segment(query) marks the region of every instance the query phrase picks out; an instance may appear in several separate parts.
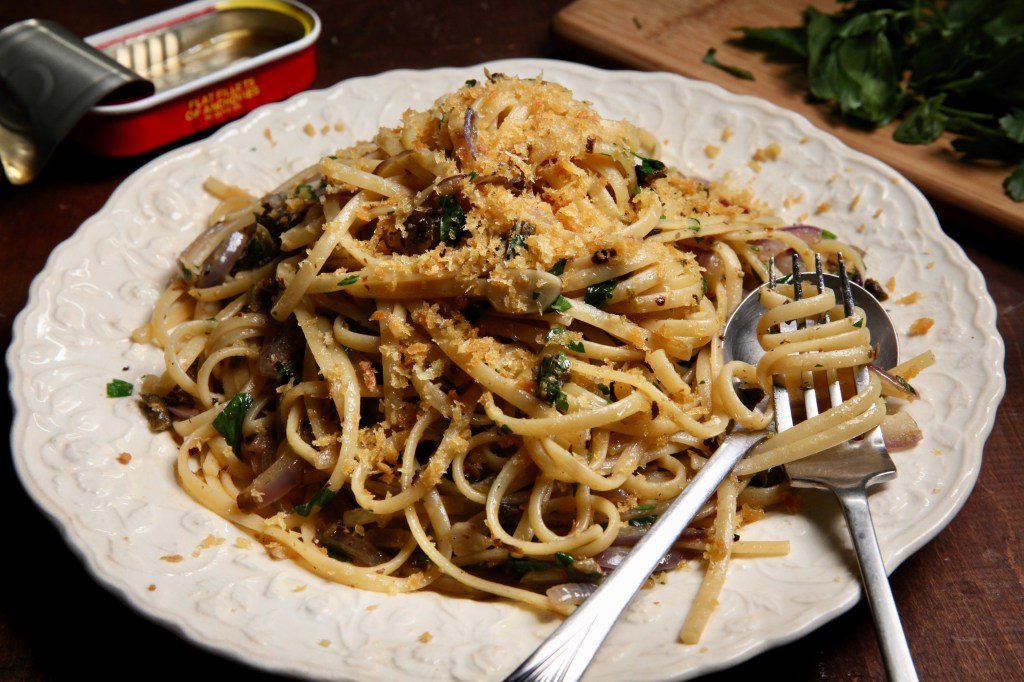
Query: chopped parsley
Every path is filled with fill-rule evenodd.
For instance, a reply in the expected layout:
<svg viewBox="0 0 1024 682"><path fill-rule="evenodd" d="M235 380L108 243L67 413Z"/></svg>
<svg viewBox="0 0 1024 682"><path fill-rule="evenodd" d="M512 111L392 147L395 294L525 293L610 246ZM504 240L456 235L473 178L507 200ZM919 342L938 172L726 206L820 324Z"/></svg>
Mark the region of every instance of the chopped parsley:
<svg viewBox="0 0 1024 682"><path fill-rule="evenodd" d="M834 240L838 238L836 234L828 230L821 230L821 238L826 239Z"/></svg>
<svg viewBox="0 0 1024 682"><path fill-rule="evenodd" d="M617 285L616 281L608 281L589 286L586 290L584 299L587 304L600 308L608 304L613 295L613 292Z"/></svg>
<svg viewBox="0 0 1024 682"><path fill-rule="evenodd" d="M572 554L564 552L555 552L555 562L559 565L564 567L571 566L575 560Z"/></svg>
<svg viewBox="0 0 1024 682"><path fill-rule="evenodd" d="M110 398L118 398L131 396L133 392L133 385L126 381L119 379L112 379L106 386L106 395Z"/></svg>
<svg viewBox="0 0 1024 682"><path fill-rule="evenodd" d="M554 355L546 355L542 358L537 370L537 397L552 405L560 412L565 413L568 409L568 396L563 392L562 388L569 375L569 359L564 353L559 352Z"/></svg>
<svg viewBox="0 0 1024 682"><path fill-rule="evenodd" d="M567 260L563 258L557 261L548 272L556 276L561 276L564 272Z"/></svg>
<svg viewBox="0 0 1024 682"><path fill-rule="evenodd" d="M640 159L640 163L635 165L635 170L637 178L637 184L642 187L648 185L656 179L665 175L666 165L662 162L658 160L645 157L634 153L637 158Z"/></svg>
<svg viewBox="0 0 1024 682"><path fill-rule="evenodd" d="M342 287L351 285L357 283L359 280L359 275L354 274L344 278L338 282L338 286Z"/></svg>
<svg viewBox="0 0 1024 682"><path fill-rule="evenodd" d="M534 233L534 226L527 221L517 220L512 223L512 228L505 251L505 260L510 260L516 256L521 248L527 250L526 239Z"/></svg>
<svg viewBox="0 0 1024 682"><path fill-rule="evenodd" d="M721 62L717 57L715 48L709 48L702 60L703 63L710 65L743 80L754 80L754 75L748 70Z"/></svg>
<svg viewBox="0 0 1024 682"><path fill-rule="evenodd" d="M545 341L559 343L564 345L575 352L583 353L585 350L581 341L573 341L570 337L567 341L565 335L570 331L564 327L554 327L547 332L545 336Z"/></svg>
<svg viewBox="0 0 1024 682"><path fill-rule="evenodd" d="M285 384L298 375L299 363L295 360L287 360L277 365L277 373L276 377L278 384Z"/></svg>
<svg viewBox="0 0 1024 682"><path fill-rule="evenodd" d="M629 520L629 525L640 528L650 528L658 519L658 515L646 515L638 517Z"/></svg>
<svg viewBox="0 0 1024 682"><path fill-rule="evenodd" d="M552 304L550 310L561 312L565 312L570 309L572 305L570 301L562 295L559 295Z"/></svg>
<svg viewBox="0 0 1024 682"><path fill-rule="evenodd" d="M893 374L892 376L899 385L907 392L912 395L917 395L917 391L912 386L906 379L898 375Z"/></svg>
<svg viewBox="0 0 1024 682"><path fill-rule="evenodd" d="M443 243L450 245L456 244L460 238L465 228L467 216L458 199L453 193L439 197L437 208L440 216L440 238Z"/></svg>
<svg viewBox="0 0 1024 682"><path fill-rule="evenodd" d="M295 506L295 512L304 517L309 515L316 506L322 507L329 503L336 495L336 491L329 488L325 487L315 493L311 499L304 503L299 504Z"/></svg>
<svg viewBox="0 0 1024 682"><path fill-rule="evenodd" d="M232 397L224 408L213 421L213 426L225 439L236 454L241 454L242 427L245 415L252 403L252 398L249 393L241 392Z"/></svg>

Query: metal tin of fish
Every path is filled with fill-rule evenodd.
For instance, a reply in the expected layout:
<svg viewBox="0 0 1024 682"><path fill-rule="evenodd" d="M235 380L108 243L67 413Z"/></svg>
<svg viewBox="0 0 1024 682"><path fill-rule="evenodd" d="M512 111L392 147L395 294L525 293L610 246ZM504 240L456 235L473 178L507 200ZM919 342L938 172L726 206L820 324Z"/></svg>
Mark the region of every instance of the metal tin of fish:
<svg viewBox="0 0 1024 682"><path fill-rule="evenodd" d="M85 42L153 83L156 91L150 96L130 102L96 105L82 118L72 136L78 144L94 154L106 156L129 156L144 153L238 117L266 103L281 100L312 85L316 72L315 45L321 30L320 19L312 9L292 0L199 0L85 38Z"/></svg>

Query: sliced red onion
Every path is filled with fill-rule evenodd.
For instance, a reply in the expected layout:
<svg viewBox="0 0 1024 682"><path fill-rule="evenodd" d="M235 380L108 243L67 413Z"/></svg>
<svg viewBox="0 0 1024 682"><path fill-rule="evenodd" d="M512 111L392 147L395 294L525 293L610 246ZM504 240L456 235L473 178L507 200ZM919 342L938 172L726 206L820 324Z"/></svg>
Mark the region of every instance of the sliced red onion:
<svg viewBox="0 0 1024 682"><path fill-rule="evenodd" d="M708 282L720 282L724 266L720 257L713 251L701 251L698 256L698 263L705 271L705 276Z"/></svg>
<svg viewBox="0 0 1024 682"><path fill-rule="evenodd" d="M629 548L618 546L612 546L596 555L594 559L601 568L607 571L613 571L623 562L630 552ZM668 571L678 567L685 557L685 551L674 549L669 549L656 566L654 571Z"/></svg>
<svg viewBox="0 0 1024 682"><path fill-rule="evenodd" d="M757 255L764 260L775 256L776 258L790 250L788 245L782 241L771 239L762 239L750 243L757 247ZM780 269L785 265L784 259L775 264Z"/></svg>
<svg viewBox="0 0 1024 682"><path fill-rule="evenodd" d="M435 189L436 194L440 196L450 194L453 192L463 183L467 176L466 174L457 174L445 178L439 181Z"/></svg>
<svg viewBox="0 0 1024 682"><path fill-rule="evenodd" d="M612 546L621 547L630 547L636 544L648 531L648 527L636 527L627 525L620 530ZM680 541L687 541L702 540L707 537L707 530L700 528L691 528L687 527L677 538Z"/></svg>
<svg viewBox="0 0 1024 682"><path fill-rule="evenodd" d="M801 239L810 246L814 246L821 241L823 232L821 228L814 226L803 224L788 226L780 229L786 232L793 234Z"/></svg>
<svg viewBox="0 0 1024 682"><path fill-rule="evenodd" d="M752 242L758 249L758 255L763 259L778 257L791 251L790 246L784 242L776 239L764 239ZM811 247L815 246L822 238L822 229L811 225L798 224L778 229L785 232L795 235ZM786 263L781 261L776 263L780 270L788 272Z"/></svg>
<svg viewBox="0 0 1024 682"><path fill-rule="evenodd" d="M326 535L321 540L324 546L341 552L358 565L369 566L375 566L387 562L389 557L379 549L365 537L346 528L342 528Z"/></svg>
<svg viewBox="0 0 1024 682"><path fill-rule="evenodd" d="M546 590L546 594L553 606L574 605L579 605L589 597L597 588L597 584L593 583L564 583L554 586Z"/></svg>
<svg viewBox="0 0 1024 682"><path fill-rule="evenodd" d="M474 110L470 107L468 107L465 114L463 129L463 133L465 140L467 149L474 160L478 157L475 141L476 133L476 115Z"/></svg>
<svg viewBox="0 0 1024 682"><path fill-rule="evenodd" d="M196 282L196 286L201 288L214 286L222 283L235 265L244 254L249 240L248 232L236 231L229 234L227 238L219 245L204 263L201 269L201 274Z"/></svg>
<svg viewBox="0 0 1024 682"><path fill-rule="evenodd" d="M281 457L254 479L252 483L239 494L237 501L239 508L245 511L255 511L280 500L302 482L304 472L308 464L298 456L289 453Z"/></svg>
<svg viewBox="0 0 1024 682"><path fill-rule="evenodd" d="M259 368L261 375L269 379L280 380L282 371L290 362L295 369L301 364L305 346L304 337L297 327L290 327L266 339L260 353L259 362Z"/></svg>

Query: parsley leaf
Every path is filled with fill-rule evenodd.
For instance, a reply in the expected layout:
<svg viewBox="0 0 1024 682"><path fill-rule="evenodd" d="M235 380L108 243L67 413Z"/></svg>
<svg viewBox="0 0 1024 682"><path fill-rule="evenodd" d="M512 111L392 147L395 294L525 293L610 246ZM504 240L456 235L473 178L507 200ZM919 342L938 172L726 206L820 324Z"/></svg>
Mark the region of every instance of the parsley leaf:
<svg viewBox="0 0 1024 682"><path fill-rule="evenodd" d="M634 156L640 160L640 163L635 165L635 170L637 178L637 183L639 187L643 187L647 186L656 179L665 175L666 165L662 162L658 160L645 157L635 153Z"/></svg>
<svg viewBox="0 0 1024 682"><path fill-rule="evenodd" d="M954 135L952 145L964 161L994 161L1006 164L1009 172L1002 185L1009 199L1024 202L1024 82L1019 75L1024 65L1024 35L1020 3L1001 0L947 0L942 3L893 0L884 3L861 1L845 3L833 13L807 8L802 25L793 27L740 27L744 46L767 53L772 58L802 64L806 70L808 88L810 95L834 107L846 120L874 129L899 119L892 138L904 144L930 144L944 134Z"/></svg>
<svg viewBox="0 0 1024 682"><path fill-rule="evenodd" d="M114 378L106 386L106 395L110 398L118 398L131 396L133 392L133 385L126 381Z"/></svg>
<svg viewBox="0 0 1024 682"><path fill-rule="evenodd" d="M338 282L338 286L342 287L357 283L359 280L359 275L350 275Z"/></svg>
<svg viewBox="0 0 1024 682"><path fill-rule="evenodd" d="M242 427L246 413L253 403L250 393L242 392L235 395L231 399L213 421L213 426L225 439L236 454L241 454Z"/></svg>
<svg viewBox="0 0 1024 682"><path fill-rule="evenodd" d="M506 246L505 255L505 261L510 260L515 257L520 249L527 249L526 239L535 232L532 224L527 221L517 220L512 223L512 229Z"/></svg>
<svg viewBox="0 0 1024 682"><path fill-rule="evenodd" d="M584 299L587 304L600 308L608 304L613 295L613 292L617 285L616 281L608 281L589 286L586 288Z"/></svg>
<svg viewBox="0 0 1024 682"><path fill-rule="evenodd" d="M570 301L562 295L559 295L552 304L550 310L561 312L565 312L573 306Z"/></svg>
<svg viewBox="0 0 1024 682"><path fill-rule="evenodd" d="M454 194L440 196L438 203L438 209L440 216L440 238L443 243L453 245L458 242L465 228L467 216L458 199Z"/></svg>
<svg viewBox="0 0 1024 682"><path fill-rule="evenodd" d="M541 360L537 369L537 388L536 393L537 397L556 407L558 411L563 413L568 410L568 397L561 389L569 375L569 359L564 353L560 352L554 355L545 355Z"/></svg>
<svg viewBox="0 0 1024 682"><path fill-rule="evenodd" d="M567 340L565 336L570 331L564 327L554 327L545 334L545 341L559 343L564 345L575 352L582 353L586 351L581 341L573 341L570 336Z"/></svg>
<svg viewBox="0 0 1024 682"><path fill-rule="evenodd" d="M304 503L299 504L294 507L296 513L304 517L309 515L317 505L322 507L329 503L336 495L336 491L326 487L316 492L311 499Z"/></svg>
<svg viewBox="0 0 1024 682"><path fill-rule="evenodd" d="M743 80L754 80L753 74L748 70L721 62L716 56L716 52L715 48L709 48L702 60L703 63L710 65Z"/></svg>

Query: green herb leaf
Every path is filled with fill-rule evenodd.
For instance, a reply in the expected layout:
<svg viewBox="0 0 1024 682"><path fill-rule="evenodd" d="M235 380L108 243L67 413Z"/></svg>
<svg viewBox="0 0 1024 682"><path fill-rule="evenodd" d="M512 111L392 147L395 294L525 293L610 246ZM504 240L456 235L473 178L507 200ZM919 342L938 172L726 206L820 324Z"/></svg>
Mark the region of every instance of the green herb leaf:
<svg viewBox="0 0 1024 682"><path fill-rule="evenodd" d="M635 165L635 170L637 177L637 182L638 186L643 187L647 186L656 179L664 175L666 170L666 165L662 162L658 160L649 158L633 153L635 157L639 159L640 163Z"/></svg>
<svg viewBox="0 0 1024 682"><path fill-rule="evenodd" d="M801 27L742 27L743 46L765 52L770 56L805 64L810 95L835 107L845 119L872 129L900 119L892 137L904 144L930 144L946 133L954 134L953 147L965 161L995 161L1007 164L1009 174L1002 183L1007 195L1015 201L1024 201L1020 167L1024 160L1024 65L1024 18L1020 3L1000 0L949 0L945 2L913 2L906 0L885 3L855 0L830 13L808 7Z"/></svg>
<svg viewBox="0 0 1024 682"><path fill-rule="evenodd" d="M246 413L251 406L252 400L250 393L242 392L232 397L221 412L216 416L212 423L214 427L225 439L236 454L241 454L242 427Z"/></svg>
<svg viewBox="0 0 1024 682"><path fill-rule="evenodd" d="M465 228L467 216L455 194L442 195L438 200L438 209L440 216L440 225L439 229L441 242L452 246L458 242Z"/></svg>
<svg viewBox="0 0 1024 682"><path fill-rule="evenodd" d="M743 80L754 80L753 74L749 71L736 66L723 63L716 56L716 48L709 48L702 60L703 63L710 65Z"/></svg>
<svg viewBox="0 0 1024 682"><path fill-rule="evenodd" d="M569 369L570 365L568 357L562 351L556 354L544 356L539 363L536 376L537 386L537 397L556 407L559 411L565 413L568 409L568 403L567 396L562 392L562 387L569 376Z"/></svg>
<svg viewBox="0 0 1024 682"><path fill-rule="evenodd" d="M108 398L118 398L131 396L133 392L133 385L126 381L114 378L106 386L106 394Z"/></svg>
<svg viewBox="0 0 1024 682"><path fill-rule="evenodd" d="M589 286L586 288L584 299L587 304L600 308L608 304L618 283L614 281L608 281Z"/></svg>
<svg viewBox="0 0 1024 682"><path fill-rule="evenodd" d="M760 50L767 53L777 61L786 62L805 62L808 54L806 31L801 27L777 27L761 28L744 26L737 29L745 35L742 41L744 46Z"/></svg>
<svg viewBox="0 0 1024 682"><path fill-rule="evenodd" d="M644 515L646 516L637 517L629 520L629 525L640 528L648 528L654 524L658 520L658 515Z"/></svg>
<svg viewBox="0 0 1024 682"><path fill-rule="evenodd" d="M937 139L945 129L949 118L943 111L941 106L946 96L945 93L927 99L915 108L899 125L892 135L896 141L906 144L928 144Z"/></svg>
<svg viewBox="0 0 1024 682"><path fill-rule="evenodd" d="M555 562L559 565L564 567L570 566L575 562L574 558L571 553L561 552L556 552L555 557Z"/></svg>
<svg viewBox="0 0 1024 682"><path fill-rule="evenodd" d="M1015 168L1015 170L1003 181L1003 186L1008 196L1015 201L1024 201L1024 161Z"/></svg>
<svg viewBox="0 0 1024 682"><path fill-rule="evenodd" d="M342 287L351 285L357 283L359 280L359 275L350 275L338 282L338 286Z"/></svg>
<svg viewBox="0 0 1024 682"><path fill-rule="evenodd" d="M511 232L506 246L505 255L505 261L510 260L515 257L520 249L527 249L526 243L526 239L534 233L534 226L527 221L519 220L513 221Z"/></svg>
<svg viewBox="0 0 1024 682"><path fill-rule="evenodd" d="M558 343L564 345L575 352L582 353L586 351L581 341L575 341L570 337L564 336L570 332L564 327L554 327L545 334L545 341Z"/></svg>
<svg viewBox="0 0 1024 682"><path fill-rule="evenodd" d="M282 384L286 383L297 376L299 367L297 360L286 360L277 367L277 383Z"/></svg>
<svg viewBox="0 0 1024 682"><path fill-rule="evenodd" d="M552 304L550 311L551 310L561 312L565 312L570 309L572 305L570 301L562 295L559 295Z"/></svg>
<svg viewBox="0 0 1024 682"><path fill-rule="evenodd" d="M299 504L294 507L296 513L304 517L309 515L316 506L322 507L329 503L336 495L336 491L326 487L316 492L311 499L304 503Z"/></svg>
<svg viewBox="0 0 1024 682"><path fill-rule="evenodd" d="M552 267L549 271L552 274L556 276L561 276L564 272L565 267L567 263L567 259L559 259Z"/></svg>

